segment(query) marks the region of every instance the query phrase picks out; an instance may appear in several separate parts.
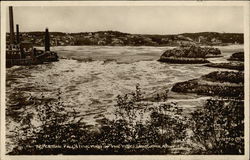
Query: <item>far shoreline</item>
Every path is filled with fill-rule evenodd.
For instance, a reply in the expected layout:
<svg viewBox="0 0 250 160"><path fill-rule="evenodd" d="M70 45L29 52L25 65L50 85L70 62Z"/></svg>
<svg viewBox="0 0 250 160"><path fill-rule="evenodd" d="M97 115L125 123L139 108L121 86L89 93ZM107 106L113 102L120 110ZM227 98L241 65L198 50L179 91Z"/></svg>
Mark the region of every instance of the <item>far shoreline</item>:
<svg viewBox="0 0 250 160"><path fill-rule="evenodd" d="M158 48L173 47L173 48L178 47L178 45L172 46L174 45L164 46L153 46L143 45L139 46L127 45L118 45L114 46L110 45L59 45L57 46L51 46L51 48L60 47L132 47L130 48L135 47L135 48L138 47L153 47ZM244 48L244 44L227 44L225 45L200 45L200 47L205 47L209 46L216 47L221 47L236 46L243 46ZM45 48L42 46L34 46L34 48Z"/></svg>

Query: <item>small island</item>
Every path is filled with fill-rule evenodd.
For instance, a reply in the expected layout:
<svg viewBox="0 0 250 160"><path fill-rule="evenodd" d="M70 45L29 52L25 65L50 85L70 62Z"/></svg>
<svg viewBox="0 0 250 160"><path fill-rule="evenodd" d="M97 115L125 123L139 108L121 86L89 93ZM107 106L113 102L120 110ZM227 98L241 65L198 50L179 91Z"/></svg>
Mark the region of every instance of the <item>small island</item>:
<svg viewBox="0 0 250 160"><path fill-rule="evenodd" d="M173 63L188 64L192 64L209 63L209 61L205 58L215 57L220 55L221 53L221 51L217 48L206 47L202 47L195 45L191 45L189 46L181 46L177 48L166 50L161 56L159 60L161 62Z"/></svg>

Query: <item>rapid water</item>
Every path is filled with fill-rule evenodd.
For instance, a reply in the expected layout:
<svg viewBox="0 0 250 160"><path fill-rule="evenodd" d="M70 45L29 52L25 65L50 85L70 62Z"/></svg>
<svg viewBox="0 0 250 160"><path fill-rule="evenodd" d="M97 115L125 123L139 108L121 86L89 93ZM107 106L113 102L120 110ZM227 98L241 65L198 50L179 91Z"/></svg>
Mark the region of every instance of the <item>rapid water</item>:
<svg viewBox="0 0 250 160"><path fill-rule="evenodd" d="M162 53L171 47L118 47L96 46L61 46L52 48L53 51L56 51L61 59L57 62L33 66L16 66L6 69L6 108L11 110L9 106L16 103L20 100L18 97L34 97L41 98L42 94L46 98L58 98L58 91L61 91L61 96L67 107L73 108L80 112L80 116L83 117L84 121L93 124L97 120L102 118L112 113L112 107L115 102L116 95L128 93L135 90L136 83L139 83L142 91L149 95L157 91L162 90L170 89L174 83L189 80L211 72L217 70L224 70L220 69L206 67L201 64L173 64L161 63L157 61ZM210 61L215 62L225 62L228 57L234 52L243 51L243 46L235 46L227 46L219 47L222 52L223 57L219 58L211 58ZM14 122L7 114L7 136L14 127L20 125L18 121ZM29 107L16 109L20 117L23 113L35 112L31 103ZM192 105L191 101L189 104Z"/></svg>
<svg viewBox="0 0 250 160"><path fill-rule="evenodd" d="M138 82L143 90L147 95L156 91L170 88L174 83L200 77L200 76L220 69L206 67L201 64L190 64L186 65L180 64L171 64L161 63L157 61L162 53L170 47L120 47L86 46L62 46L52 48L52 50L57 52L61 58L68 58L62 59L58 62L33 66L15 66L6 70L6 97L7 105L14 102L8 99L18 92L18 94L41 97L42 92L44 97L57 98L59 89L62 93L61 95L67 106L76 108L87 121L94 122L96 118L102 117L109 111L110 107L114 102L117 95L132 92ZM220 58L211 58L210 61L217 62L224 62L233 52L241 51L243 46L224 46L220 48L224 57Z"/></svg>

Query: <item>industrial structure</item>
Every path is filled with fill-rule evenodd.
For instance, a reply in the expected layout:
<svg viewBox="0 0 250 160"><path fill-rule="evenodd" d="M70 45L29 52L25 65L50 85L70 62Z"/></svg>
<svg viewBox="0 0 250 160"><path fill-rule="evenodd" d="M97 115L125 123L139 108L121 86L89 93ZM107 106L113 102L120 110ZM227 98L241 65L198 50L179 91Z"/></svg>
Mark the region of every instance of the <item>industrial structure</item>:
<svg viewBox="0 0 250 160"><path fill-rule="evenodd" d="M15 34L14 29L13 8L11 5L9 8L9 16L10 34L8 42L7 40L6 51L6 67L10 67L16 65L30 65L41 64L45 62L49 62L58 61L58 58L57 53L50 51L50 39L49 32L48 28L46 28L45 33L45 37L44 42L45 46L45 50L39 50L35 48L31 42L24 40L26 41L21 41L19 30L19 26L17 23L16 28L16 37Z"/></svg>

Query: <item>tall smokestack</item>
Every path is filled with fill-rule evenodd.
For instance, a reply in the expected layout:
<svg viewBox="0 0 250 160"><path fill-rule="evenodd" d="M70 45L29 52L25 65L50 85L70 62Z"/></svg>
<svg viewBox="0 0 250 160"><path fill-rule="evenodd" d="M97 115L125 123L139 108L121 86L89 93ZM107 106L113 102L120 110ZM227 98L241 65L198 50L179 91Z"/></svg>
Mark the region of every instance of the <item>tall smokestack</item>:
<svg viewBox="0 0 250 160"><path fill-rule="evenodd" d="M50 38L48 28L46 28L45 33L45 51L50 51Z"/></svg>
<svg viewBox="0 0 250 160"><path fill-rule="evenodd" d="M10 44L14 44L15 39L14 36L14 26L13 13L13 9L11 5L9 8L9 16L10 30Z"/></svg>
<svg viewBox="0 0 250 160"><path fill-rule="evenodd" d="M19 44L20 42L19 28L19 25L17 23L16 28L16 43Z"/></svg>

